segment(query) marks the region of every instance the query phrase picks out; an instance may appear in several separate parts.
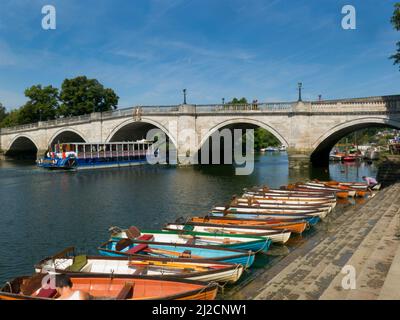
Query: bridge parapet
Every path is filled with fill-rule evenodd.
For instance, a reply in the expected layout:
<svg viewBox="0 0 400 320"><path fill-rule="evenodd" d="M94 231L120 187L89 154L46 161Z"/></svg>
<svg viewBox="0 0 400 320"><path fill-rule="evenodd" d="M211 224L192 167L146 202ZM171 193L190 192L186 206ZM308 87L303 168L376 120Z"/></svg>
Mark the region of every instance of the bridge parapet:
<svg viewBox="0 0 400 320"><path fill-rule="evenodd" d="M293 103L289 102L289 103L284 102L282 103L262 103L240 104L225 104L203 105L196 105L196 113L211 113L209 112L221 113L244 112L244 111L259 112L291 112L293 108Z"/></svg>
<svg viewBox="0 0 400 320"><path fill-rule="evenodd" d="M387 112L400 111L400 96L385 96L383 97L374 97L364 98L333 100L321 101L315 102L311 102L311 112Z"/></svg>

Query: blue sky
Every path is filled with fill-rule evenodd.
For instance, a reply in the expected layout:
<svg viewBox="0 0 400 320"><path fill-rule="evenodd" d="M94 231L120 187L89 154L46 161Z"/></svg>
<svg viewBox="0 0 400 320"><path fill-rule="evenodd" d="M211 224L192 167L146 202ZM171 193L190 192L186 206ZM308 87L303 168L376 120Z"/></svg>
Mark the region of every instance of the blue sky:
<svg viewBox="0 0 400 320"><path fill-rule="evenodd" d="M25 103L24 89L35 84L60 86L63 79L83 75L99 79L105 86L113 88L120 97L120 108L135 105L179 104L182 100L182 89L187 87L189 104L220 103L222 96L227 100L237 96L264 101L288 101L296 99L296 86L298 81L304 82L304 98L315 100L320 93L324 99L395 94L399 93L400 71L388 58L393 53L400 34L391 28L390 19L395 1L385 0L245 0L45 0L0 0L0 102L10 109ZM47 4L53 4L57 10L57 30L44 31L41 26L41 7ZM343 30L341 8L348 3L356 7L357 13L357 30Z"/></svg>

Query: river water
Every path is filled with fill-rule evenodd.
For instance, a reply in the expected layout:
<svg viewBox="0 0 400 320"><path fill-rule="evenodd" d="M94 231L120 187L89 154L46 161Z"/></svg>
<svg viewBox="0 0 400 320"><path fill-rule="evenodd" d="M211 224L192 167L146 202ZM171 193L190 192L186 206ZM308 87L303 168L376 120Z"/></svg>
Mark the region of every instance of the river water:
<svg viewBox="0 0 400 320"><path fill-rule="evenodd" d="M37 168L32 163L8 161L0 161L0 285L11 278L21 275L27 275L33 273L33 265L43 258L53 254L69 246L74 246L81 252L96 254L98 245L107 240L109 235L107 231L110 226L127 227L131 225L149 229L159 229L167 222L171 222L180 217L206 214L213 206L227 204L234 194L240 194L243 188L258 185L266 185L277 187L288 183L312 178L354 181L360 181L363 175L376 176L377 167L366 163L352 164L331 163L328 170L314 169L309 172L289 172L286 153L274 154L256 155L253 174L246 176L236 176L233 166L201 166L187 167L159 166L140 166L129 168L93 170L74 172L48 172ZM296 238L285 247L272 250L277 255L284 255L297 246ZM255 268L263 268L268 263L273 263L272 259L260 258Z"/></svg>

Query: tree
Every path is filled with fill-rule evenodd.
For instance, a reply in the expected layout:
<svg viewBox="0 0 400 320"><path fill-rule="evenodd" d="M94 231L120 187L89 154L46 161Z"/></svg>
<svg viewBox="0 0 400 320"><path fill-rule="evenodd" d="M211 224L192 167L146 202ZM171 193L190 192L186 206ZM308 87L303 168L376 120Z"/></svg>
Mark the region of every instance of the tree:
<svg viewBox="0 0 400 320"><path fill-rule="evenodd" d="M24 106L20 108L19 113L19 124L24 124L36 122L41 121L45 121L53 119L56 117L57 110L59 106L59 94L58 89L51 86L42 87L41 85L35 85L25 90L25 96L29 99Z"/></svg>
<svg viewBox="0 0 400 320"><path fill-rule="evenodd" d="M60 97L62 104L59 109L59 115L66 116L75 116L92 113L93 112L103 112L112 110L117 108L119 98L112 89L106 88L95 79L88 79L85 75L71 79L65 79L62 85Z"/></svg>
<svg viewBox="0 0 400 320"><path fill-rule="evenodd" d="M246 104L248 103L246 98L242 97L241 99L237 99L236 97L234 98L233 98L231 102L227 103L230 104Z"/></svg>
<svg viewBox="0 0 400 320"><path fill-rule="evenodd" d="M399 2L395 4L395 9L393 15L391 19L391 22L395 30L400 31L400 4ZM397 52L393 55L390 58L394 60L394 64L400 64L400 41L398 42L397 43Z"/></svg>
<svg viewBox="0 0 400 320"><path fill-rule="evenodd" d="M20 124L20 111L19 109L15 109L7 114L7 115L0 124L0 127L9 127L16 126Z"/></svg>
<svg viewBox="0 0 400 320"><path fill-rule="evenodd" d="M1 102L0 104L0 126L1 128L1 124L6 117L7 117L7 113L6 109L2 104Z"/></svg>

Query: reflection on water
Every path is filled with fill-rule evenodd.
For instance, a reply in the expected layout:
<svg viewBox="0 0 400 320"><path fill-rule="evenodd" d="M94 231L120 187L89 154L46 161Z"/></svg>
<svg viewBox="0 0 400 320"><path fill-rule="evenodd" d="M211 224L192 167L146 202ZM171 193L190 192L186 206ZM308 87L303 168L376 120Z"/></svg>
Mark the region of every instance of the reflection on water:
<svg viewBox="0 0 400 320"><path fill-rule="evenodd" d="M227 203L233 194L240 194L243 188L258 185L266 185L277 187L291 182L313 178L330 179L354 181L360 181L363 175L376 175L376 169L374 165L359 164L358 166L335 163L330 165L329 173L322 169L314 169L309 172L289 172L286 154L278 154L258 155L255 160L255 170L251 176L235 176L235 170L230 166L201 166L176 168L171 166L145 166L130 168L95 170L75 172L48 172L37 169L32 163L0 161L0 284L17 275L33 273L33 264L43 258L69 246L74 246L81 250L95 255L97 246L108 238L107 228L114 225L123 227L135 225L141 228L161 228L164 223L170 222L181 216L204 215L215 205ZM271 252L275 257L284 255L308 237L306 233L303 237L294 237L286 247L273 248ZM257 259L256 268L261 268L275 259L271 256L263 256Z"/></svg>

